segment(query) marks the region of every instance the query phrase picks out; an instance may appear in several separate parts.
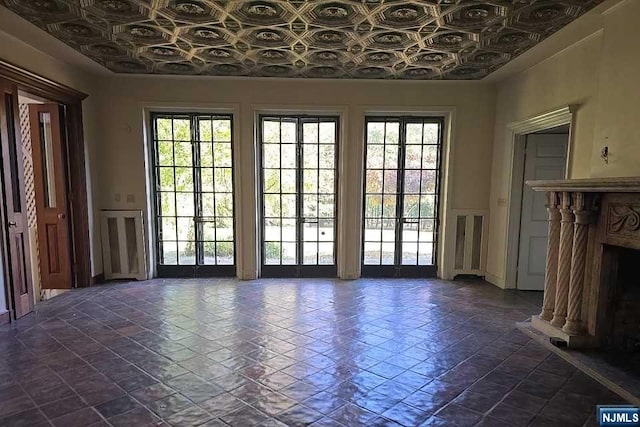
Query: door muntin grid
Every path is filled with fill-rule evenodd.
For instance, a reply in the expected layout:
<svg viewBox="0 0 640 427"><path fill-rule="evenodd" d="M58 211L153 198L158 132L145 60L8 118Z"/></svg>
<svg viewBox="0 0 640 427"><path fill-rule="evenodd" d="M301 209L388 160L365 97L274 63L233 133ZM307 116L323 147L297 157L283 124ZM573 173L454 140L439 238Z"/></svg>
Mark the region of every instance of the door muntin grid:
<svg viewBox="0 0 640 427"><path fill-rule="evenodd" d="M335 241L336 233L337 145L338 119L334 117L261 116L260 120L262 211L263 224L262 233L262 259L263 271L283 267L282 272L305 276L304 267L336 267L336 252Z"/></svg>
<svg viewBox="0 0 640 427"><path fill-rule="evenodd" d="M203 273L224 270L231 273L235 265L235 246L233 184L232 116L194 113L153 113L152 117L154 148L153 156L157 253L157 265L165 270L188 271L181 267L201 269Z"/></svg>
<svg viewBox="0 0 640 427"><path fill-rule="evenodd" d="M374 273L377 267L386 268L395 267L397 275L402 275L402 270L427 268L435 272L437 236L441 146L443 123L442 119L407 117L367 117L366 122L366 142L363 217L363 249L362 266Z"/></svg>

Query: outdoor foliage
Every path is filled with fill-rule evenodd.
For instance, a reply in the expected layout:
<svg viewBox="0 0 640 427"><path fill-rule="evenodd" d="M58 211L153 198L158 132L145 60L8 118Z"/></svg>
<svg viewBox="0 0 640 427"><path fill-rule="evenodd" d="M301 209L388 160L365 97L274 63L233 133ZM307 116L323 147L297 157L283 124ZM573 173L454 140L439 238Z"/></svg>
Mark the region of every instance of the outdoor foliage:
<svg viewBox="0 0 640 427"><path fill-rule="evenodd" d="M195 242L196 234L194 217L198 215L206 218L211 221L204 224L202 240L208 240L203 247L205 259L217 257L226 259L233 257L233 196L231 134L231 121L225 118L218 119L205 116L193 118L186 116L182 118L157 118L155 122L157 142L156 151L158 168L157 173L160 213L162 217L162 239L168 241L177 240L185 242L179 249L180 257L189 259L195 255ZM200 191L196 200L196 190L199 186ZM217 246L214 240L218 240Z"/></svg>

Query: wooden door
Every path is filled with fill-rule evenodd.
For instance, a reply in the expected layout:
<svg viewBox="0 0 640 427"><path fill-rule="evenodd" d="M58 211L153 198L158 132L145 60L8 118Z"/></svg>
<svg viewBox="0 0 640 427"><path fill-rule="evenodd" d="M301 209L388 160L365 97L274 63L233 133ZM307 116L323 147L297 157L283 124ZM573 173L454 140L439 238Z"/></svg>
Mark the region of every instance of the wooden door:
<svg viewBox="0 0 640 427"><path fill-rule="evenodd" d="M67 289L72 287L70 253L65 164L60 121L60 106L56 104L35 104L30 106L30 114L37 221L41 282L41 289Z"/></svg>
<svg viewBox="0 0 640 427"><path fill-rule="evenodd" d="M544 280L546 265L546 256L548 233L548 216L544 192L536 192L530 187L525 184L523 190L519 256L517 280L517 289L542 291L544 287ZM533 134L527 136L524 180L542 180L561 179L565 177L568 134Z"/></svg>
<svg viewBox="0 0 640 427"><path fill-rule="evenodd" d="M11 297L15 319L19 318L32 311L34 302L31 269L29 235L27 215L25 204L25 195L23 162L21 140L19 133L18 94L17 87L0 80L0 134L2 158L1 164L2 168L4 209L2 229L6 231L7 243L4 261L8 268L8 278L11 284Z"/></svg>

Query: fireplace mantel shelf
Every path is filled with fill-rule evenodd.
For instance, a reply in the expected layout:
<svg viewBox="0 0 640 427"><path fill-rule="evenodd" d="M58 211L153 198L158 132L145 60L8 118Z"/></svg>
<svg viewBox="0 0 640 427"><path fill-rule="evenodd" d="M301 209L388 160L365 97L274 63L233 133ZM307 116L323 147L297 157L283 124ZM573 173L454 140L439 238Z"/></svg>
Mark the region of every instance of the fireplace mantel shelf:
<svg viewBox="0 0 640 427"><path fill-rule="evenodd" d="M640 193L640 177L630 177L628 178L597 178L579 179L557 180L533 180L526 181L526 184L531 187L536 191L580 192L601 193Z"/></svg>

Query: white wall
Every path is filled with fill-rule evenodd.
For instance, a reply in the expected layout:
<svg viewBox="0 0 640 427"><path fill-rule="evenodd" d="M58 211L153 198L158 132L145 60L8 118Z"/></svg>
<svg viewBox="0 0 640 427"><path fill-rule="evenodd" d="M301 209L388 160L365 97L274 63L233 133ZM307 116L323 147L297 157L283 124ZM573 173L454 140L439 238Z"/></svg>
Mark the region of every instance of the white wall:
<svg viewBox="0 0 640 427"><path fill-rule="evenodd" d="M487 271L489 279L498 286L510 288L516 284L506 282L507 213L509 202L511 134L506 125L570 104L578 104L570 151L569 178L616 176L640 176L640 124L637 101L640 97L640 89L637 78L640 61L637 44L640 39L640 1L626 0L607 10L601 18L601 29L567 49L523 72L500 82L497 88L497 98L493 148L490 205L491 212ZM603 145L609 145L610 161L606 165L599 156Z"/></svg>

